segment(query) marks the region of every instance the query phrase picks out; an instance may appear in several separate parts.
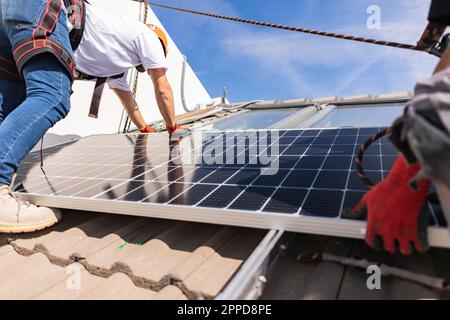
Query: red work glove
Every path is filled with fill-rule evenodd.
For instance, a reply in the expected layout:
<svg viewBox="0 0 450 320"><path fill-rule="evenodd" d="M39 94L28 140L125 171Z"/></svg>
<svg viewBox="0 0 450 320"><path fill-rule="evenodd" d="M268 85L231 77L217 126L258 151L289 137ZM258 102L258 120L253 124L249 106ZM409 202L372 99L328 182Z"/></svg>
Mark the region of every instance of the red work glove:
<svg viewBox="0 0 450 320"><path fill-rule="evenodd" d="M157 131L154 128L147 125L144 128L139 130L141 133L154 133Z"/></svg>
<svg viewBox="0 0 450 320"><path fill-rule="evenodd" d="M428 220L428 214L425 208L430 182L426 180L420 181L414 189L410 184L412 179L418 174L421 169L420 164L409 165L403 156L399 156L394 165L388 177L377 185L363 197L363 199L352 209L352 215L357 216L367 216L367 226L366 241L369 246L378 249L384 249L393 254L399 249L402 254L407 255L412 254L415 248L418 252L425 252L428 248L427 234Z"/></svg>
<svg viewBox="0 0 450 320"><path fill-rule="evenodd" d="M169 134L170 135L174 134L177 131L183 128L177 124L176 123L174 127L167 126L167 130Z"/></svg>
<svg viewBox="0 0 450 320"><path fill-rule="evenodd" d="M170 139L173 143L174 141L178 141L182 138L188 134L188 131L177 124L176 123L174 127L171 127L167 126L167 129L170 136Z"/></svg>

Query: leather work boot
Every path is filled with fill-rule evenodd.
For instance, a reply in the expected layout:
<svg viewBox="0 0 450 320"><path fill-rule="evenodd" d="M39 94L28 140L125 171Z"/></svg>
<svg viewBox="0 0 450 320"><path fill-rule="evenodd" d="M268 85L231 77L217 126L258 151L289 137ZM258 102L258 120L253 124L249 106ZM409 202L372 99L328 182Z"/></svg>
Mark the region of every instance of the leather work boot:
<svg viewBox="0 0 450 320"><path fill-rule="evenodd" d="M0 186L0 233L24 233L38 231L52 226L61 220L62 214L60 210L37 206L20 200L13 195L8 186Z"/></svg>

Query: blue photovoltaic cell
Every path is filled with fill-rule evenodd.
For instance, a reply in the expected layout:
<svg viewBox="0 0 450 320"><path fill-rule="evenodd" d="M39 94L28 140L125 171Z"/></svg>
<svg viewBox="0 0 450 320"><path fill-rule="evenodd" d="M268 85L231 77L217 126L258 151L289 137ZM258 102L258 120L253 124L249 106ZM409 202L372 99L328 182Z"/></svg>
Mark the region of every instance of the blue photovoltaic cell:
<svg viewBox="0 0 450 320"><path fill-rule="evenodd" d="M378 133L380 130L380 128L360 128L358 134L359 136L372 135Z"/></svg>
<svg viewBox="0 0 450 320"><path fill-rule="evenodd" d="M318 136L321 137L325 137L329 136L333 137L337 136L340 130L338 129L322 129Z"/></svg>
<svg viewBox="0 0 450 320"><path fill-rule="evenodd" d="M355 160L360 145L374 133L384 128L344 128L342 129L287 130L263 132L202 132L202 142L198 145L186 138L178 144L169 143L166 134L140 135L136 134L96 136L85 138L76 142L45 149L43 153L46 177L40 169L40 157L38 153L29 154L22 163L16 179L16 190L20 193L90 200L109 200L118 202L168 205L167 211L176 210L180 206L222 209L225 215L228 210L261 214L303 215L334 219L341 216L342 212L351 209L369 189L357 174ZM368 178L376 184L387 176L398 155L397 149L385 138L372 144L364 153L363 166ZM429 208L431 214L430 225L446 226L446 222L437 199L430 199ZM208 151L213 160L186 163L181 159L194 155L197 150ZM265 175L263 168L273 168L272 175Z"/></svg>
<svg viewBox="0 0 450 320"><path fill-rule="evenodd" d="M349 191L345 193L345 198L343 207L349 209L350 209L357 205L358 203L363 197L365 193L366 192L360 191Z"/></svg>
<svg viewBox="0 0 450 320"><path fill-rule="evenodd" d="M328 155L329 152L331 148L331 145L320 145L312 144L308 149L305 154L306 155L316 156L321 155Z"/></svg>
<svg viewBox="0 0 450 320"><path fill-rule="evenodd" d="M364 143L372 136L368 135L363 136L359 135L358 134L356 143L359 145ZM373 143L372 146L378 145L379 143L379 141L377 141Z"/></svg>
<svg viewBox="0 0 450 320"><path fill-rule="evenodd" d="M143 201L151 195L155 193L168 185L166 183L151 182L147 184L144 184L138 188L133 191L126 193L127 191L121 192L126 195L119 197L121 193L114 192L118 190L111 190L105 193L102 199L119 200L137 202Z"/></svg>
<svg viewBox="0 0 450 320"><path fill-rule="evenodd" d="M352 161L352 157L348 156L328 156L324 164L323 165L322 169L326 170L327 169L335 169L348 170L350 167Z"/></svg>
<svg viewBox="0 0 450 320"><path fill-rule="evenodd" d="M349 177L347 188L351 190L358 190L365 191L365 192L369 190L368 186L364 183L362 179L358 176L357 171L351 171ZM382 173L379 171L366 171L365 173L368 178L374 183L379 183L382 179Z"/></svg>
<svg viewBox="0 0 450 320"><path fill-rule="evenodd" d="M221 186L198 205L202 207L221 208L225 208L244 190L243 187L237 186Z"/></svg>
<svg viewBox="0 0 450 320"><path fill-rule="evenodd" d="M276 187L280 185L286 177L289 174L290 170L283 169L279 169L275 175L261 175L254 181L253 185L262 186L272 186Z"/></svg>
<svg viewBox="0 0 450 320"><path fill-rule="evenodd" d="M334 142L334 144L341 145L354 145L356 142L356 136L338 136Z"/></svg>
<svg viewBox="0 0 450 320"><path fill-rule="evenodd" d="M197 184L195 185L187 191L178 196L168 204L192 206L195 205L209 194L219 186L216 185Z"/></svg>
<svg viewBox="0 0 450 320"><path fill-rule="evenodd" d="M339 136L357 136L359 132L359 129L355 128L349 128L345 129L340 129L339 134Z"/></svg>
<svg viewBox="0 0 450 320"><path fill-rule="evenodd" d="M381 155L379 146L377 145L375 145L370 147L364 152L364 156L375 156L379 157ZM355 151L355 155L358 154L359 148L356 148Z"/></svg>
<svg viewBox="0 0 450 320"><path fill-rule="evenodd" d="M238 169L222 168L224 169L218 170L217 170L202 180L202 183L213 184L220 184L227 180L239 171Z"/></svg>
<svg viewBox="0 0 450 320"><path fill-rule="evenodd" d="M254 211L256 210L260 210L275 190L275 188L259 187L250 187L238 198L237 198L229 208L231 209L246 210L250 210Z"/></svg>
<svg viewBox="0 0 450 320"><path fill-rule="evenodd" d="M352 156L354 153L355 146L353 145L333 145L330 150L329 155L345 155Z"/></svg>
<svg viewBox="0 0 450 320"><path fill-rule="evenodd" d="M288 187L305 188L309 188L312 184L314 180L317 175L317 171L311 170L292 170L287 177L283 184L283 186Z"/></svg>
<svg viewBox="0 0 450 320"><path fill-rule="evenodd" d="M281 156L278 160L280 169L290 169L294 167L296 165L300 158L299 156Z"/></svg>
<svg viewBox="0 0 450 320"><path fill-rule="evenodd" d="M325 156L303 156L299 161L296 166L297 169L320 169L323 163L326 158Z"/></svg>
<svg viewBox="0 0 450 320"><path fill-rule="evenodd" d="M296 213L299 209L302 203L307 192L307 189L294 189L280 188L273 194L271 199L267 205L265 206L264 211L269 212L276 212L281 213L292 214Z"/></svg>
<svg viewBox="0 0 450 320"><path fill-rule="evenodd" d="M330 145L334 143L335 137L325 136L321 137L319 136L314 140L314 144Z"/></svg>
<svg viewBox="0 0 450 320"><path fill-rule="evenodd" d="M201 167L194 170L192 171L182 177L181 178L186 182L198 182L200 181L217 170L218 169L205 167Z"/></svg>
<svg viewBox="0 0 450 320"><path fill-rule="evenodd" d="M313 143L315 139L315 137L298 137L294 142L295 145L309 145Z"/></svg>
<svg viewBox="0 0 450 320"><path fill-rule="evenodd" d="M314 184L314 188L323 189L335 189L339 190L344 189L347 181L348 173L347 171L324 170L321 170Z"/></svg>
<svg viewBox="0 0 450 320"><path fill-rule="evenodd" d="M245 169L243 170L239 170L236 174L226 181L227 184L244 185L244 186L248 185L256 179L257 179L260 174L260 170L258 169Z"/></svg>
<svg viewBox="0 0 450 320"><path fill-rule="evenodd" d="M306 146L298 145L294 145L289 147L283 152L283 155L290 156L301 156L304 154L308 147Z"/></svg>
<svg viewBox="0 0 450 320"><path fill-rule="evenodd" d="M281 145L291 145L296 139L296 137L288 136L290 137L280 137L279 141L278 139L278 144Z"/></svg>
<svg viewBox="0 0 450 320"><path fill-rule="evenodd" d="M193 185L189 184L179 183L171 183L169 185L148 197L143 200L145 202L152 203L156 203L163 204L168 202L172 199L182 194Z"/></svg>
<svg viewBox="0 0 450 320"><path fill-rule="evenodd" d="M371 170L380 171L381 169L381 160L382 160L380 156L373 156L365 155L363 159L363 165L365 170L367 171ZM357 168L355 167L357 166L353 165L354 168Z"/></svg>
<svg viewBox="0 0 450 320"><path fill-rule="evenodd" d="M317 190L312 190L309 195L303 207L301 214L309 216L331 217L338 217L340 213L340 207L342 202L342 198L344 193L341 191Z"/></svg>
<svg viewBox="0 0 450 320"><path fill-rule="evenodd" d="M382 159L383 170L388 171L390 171L391 170L394 163L397 157L398 156L383 156Z"/></svg>
<svg viewBox="0 0 450 320"><path fill-rule="evenodd" d="M316 137L320 134L321 130L306 130L300 135L303 136L312 137Z"/></svg>

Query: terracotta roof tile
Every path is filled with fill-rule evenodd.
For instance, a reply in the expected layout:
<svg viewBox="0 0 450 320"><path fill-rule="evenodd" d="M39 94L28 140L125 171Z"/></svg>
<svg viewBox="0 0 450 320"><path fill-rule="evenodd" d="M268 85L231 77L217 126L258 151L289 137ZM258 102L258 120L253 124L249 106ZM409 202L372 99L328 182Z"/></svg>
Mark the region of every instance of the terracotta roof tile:
<svg viewBox="0 0 450 320"><path fill-rule="evenodd" d="M224 287L266 234L266 231L214 225L141 218L126 216L91 213L67 212L61 223L48 230L30 234L11 236L6 245L6 235L0 236L0 254L2 261L0 268L0 280L3 284L0 290L0 298L37 299L183 299L214 298ZM71 278L70 270L79 270L81 289L67 289L67 283Z"/></svg>

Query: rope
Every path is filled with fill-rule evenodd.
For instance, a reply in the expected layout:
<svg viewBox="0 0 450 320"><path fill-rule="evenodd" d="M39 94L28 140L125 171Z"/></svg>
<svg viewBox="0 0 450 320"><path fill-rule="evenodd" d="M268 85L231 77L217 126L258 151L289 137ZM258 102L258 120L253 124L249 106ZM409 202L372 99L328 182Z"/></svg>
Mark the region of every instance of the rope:
<svg viewBox="0 0 450 320"><path fill-rule="evenodd" d="M362 165L364 154L369 147L376 141L387 135L391 135L392 129L390 128L381 131L371 136L365 143L361 144L361 145L355 160L355 164L357 169L358 175L369 188L370 190L375 184L366 175Z"/></svg>
<svg viewBox="0 0 450 320"><path fill-rule="evenodd" d="M303 33L327 37L346 40L366 43L383 46L426 52L430 52L430 48L426 48L413 45L396 42L379 40L342 34L335 33L303 28L270 23L233 17L206 12L170 6L148 1L149 5L152 6L171 10L205 16L213 18L249 24L272 28Z"/></svg>

